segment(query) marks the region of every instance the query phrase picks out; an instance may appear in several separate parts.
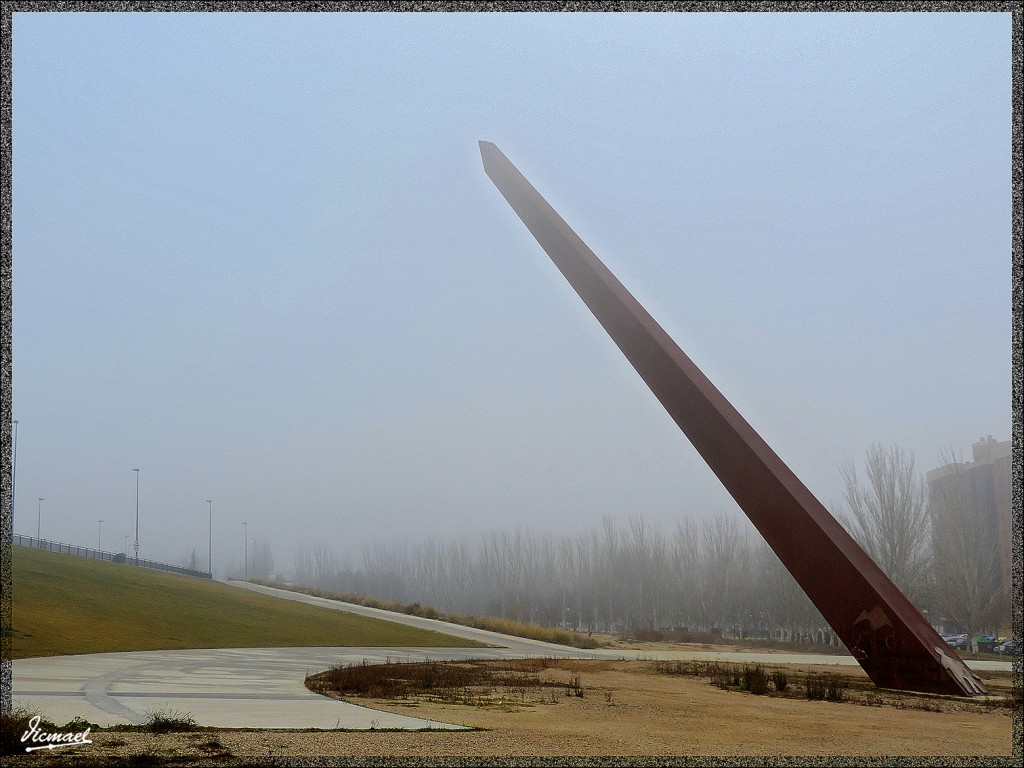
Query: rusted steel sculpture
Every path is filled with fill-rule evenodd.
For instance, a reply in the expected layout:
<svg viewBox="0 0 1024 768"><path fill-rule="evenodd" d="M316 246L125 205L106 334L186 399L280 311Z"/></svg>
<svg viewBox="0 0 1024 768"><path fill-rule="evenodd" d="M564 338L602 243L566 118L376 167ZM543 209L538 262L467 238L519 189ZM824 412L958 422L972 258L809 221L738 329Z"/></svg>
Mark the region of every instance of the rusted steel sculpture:
<svg viewBox="0 0 1024 768"><path fill-rule="evenodd" d="M488 176L684 433L877 686L954 695L978 695L986 692L979 680L883 572L628 291L494 144L480 141L484 169Z"/></svg>

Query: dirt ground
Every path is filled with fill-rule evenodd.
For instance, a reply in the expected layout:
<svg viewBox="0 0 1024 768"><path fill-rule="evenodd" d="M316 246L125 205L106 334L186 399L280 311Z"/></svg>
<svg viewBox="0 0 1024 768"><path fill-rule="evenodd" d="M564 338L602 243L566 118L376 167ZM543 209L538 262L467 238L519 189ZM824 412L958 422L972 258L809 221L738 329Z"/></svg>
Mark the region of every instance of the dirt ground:
<svg viewBox="0 0 1024 768"><path fill-rule="evenodd" d="M139 756L188 760L198 758L282 759L288 756L705 756L774 755L1009 756L1011 752L1012 711L1009 707L851 688L846 702L833 702L768 696L718 689L705 678L656 674L654 662L573 662L560 669L545 669L541 674L568 687L526 689L509 692L498 688L466 705L428 700L422 696L388 701L359 698L348 699L363 706L482 729L462 732L311 732L222 730L160 735L132 732L93 732L88 754L90 758ZM983 678L994 693L1008 693L1012 681L1007 673L994 673ZM577 674L583 696L575 696L568 685ZM16 757L16 764L32 764L36 755Z"/></svg>

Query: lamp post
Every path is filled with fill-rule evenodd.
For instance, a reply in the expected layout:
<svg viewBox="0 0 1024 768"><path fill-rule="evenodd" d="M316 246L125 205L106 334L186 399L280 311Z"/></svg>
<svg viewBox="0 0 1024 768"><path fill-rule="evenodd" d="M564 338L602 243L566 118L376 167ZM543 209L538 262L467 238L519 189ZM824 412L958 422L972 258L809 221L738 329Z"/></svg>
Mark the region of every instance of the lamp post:
<svg viewBox="0 0 1024 768"><path fill-rule="evenodd" d="M212 500L208 499L206 501L209 506L209 545L208 564L208 568L211 578L213 577L212 562Z"/></svg>
<svg viewBox="0 0 1024 768"><path fill-rule="evenodd" d="M248 580L247 571L247 551L248 545L247 526L247 522L243 522L244 530L244 579L247 583Z"/></svg>
<svg viewBox="0 0 1024 768"><path fill-rule="evenodd" d="M133 468L132 471L136 473L137 486L136 501L136 526L134 546L136 564L138 567L139 535L139 486L140 468Z"/></svg>
<svg viewBox="0 0 1024 768"><path fill-rule="evenodd" d="M11 529L14 530L14 517L15 495L16 470L17 456L17 446L18 420L12 420L14 428L13 442L12 473L11 504L12 524Z"/></svg>
<svg viewBox="0 0 1024 768"><path fill-rule="evenodd" d="M41 531L41 502L45 499L42 497L38 497L37 523L37 541L41 540L40 529Z"/></svg>
<svg viewBox="0 0 1024 768"><path fill-rule="evenodd" d="M125 534L124 537L124 546L123 551L126 555L127 551L127 543L129 535L130 534Z"/></svg>
<svg viewBox="0 0 1024 768"><path fill-rule="evenodd" d="M98 543L97 550L99 551L102 549L101 544L101 538L102 526L103 520L101 519L97 522L99 523L98 530Z"/></svg>

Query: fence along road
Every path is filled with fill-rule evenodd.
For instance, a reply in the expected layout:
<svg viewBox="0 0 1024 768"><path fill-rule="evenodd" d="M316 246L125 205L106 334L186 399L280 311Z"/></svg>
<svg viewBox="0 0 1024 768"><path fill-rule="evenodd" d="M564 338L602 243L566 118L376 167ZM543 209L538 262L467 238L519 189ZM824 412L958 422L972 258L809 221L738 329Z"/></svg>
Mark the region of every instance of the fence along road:
<svg viewBox="0 0 1024 768"><path fill-rule="evenodd" d="M343 728L452 729L458 726L372 710L313 694L303 684L304 677L337 664L434 659L502 659L535 656L614 659L636 658L685 659L857 666L853 657L770 653L749 654L675 651L645 652L599 649L585 651L301 594L257 585L232 582L234 586L278 597L383 619L494 645L488 648L274 648L131 652L20 659L13 662L13 705L38 710L60 725L78 716L100 725L145 722L153 711L175 711L191 714L198 724L218 727L285 728ZM1011 669L1011 662L970 662L974 669Z"/></svg>
<svg viewBox="0 0 1024 768"><path fill-rule="evenodd" d="M210 573L151 560L134 558L123 553L113 553L82 546L62 543L13 533L12 544L42 550L125 564L133 566L204 578L213 578Z"/></svg>

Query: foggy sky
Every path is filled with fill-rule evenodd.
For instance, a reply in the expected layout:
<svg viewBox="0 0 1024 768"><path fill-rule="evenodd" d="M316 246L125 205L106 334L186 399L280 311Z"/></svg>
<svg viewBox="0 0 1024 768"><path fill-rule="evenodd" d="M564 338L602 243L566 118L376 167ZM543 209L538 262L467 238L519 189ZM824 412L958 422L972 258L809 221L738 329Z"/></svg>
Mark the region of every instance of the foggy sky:
<svg viewBox="0 0 1024 768"><path fill-rule="evenodd" d="M277 567L289 569L296 547L322 539L353 554L372 539L471 536L514 525L558 534L639 513L667 526L680 517L741 512L484 175L476 141L495 142L828 508L841 503L840 459L862 457L872 441L912 449L923 473L950 447L967 454L978 437L1011 438L1010 14L201 14L15 13L13 30L13 414L19 420L14 532L35 535L39 496L43 537L94 547L101 518L104 549L119 551L135 537L135 467L139 467L140 556L176 563L194 549L206 565L208 498L213 500L214 566L220 571L241 552L244 520L252 537L270 539Z"/></svg>

